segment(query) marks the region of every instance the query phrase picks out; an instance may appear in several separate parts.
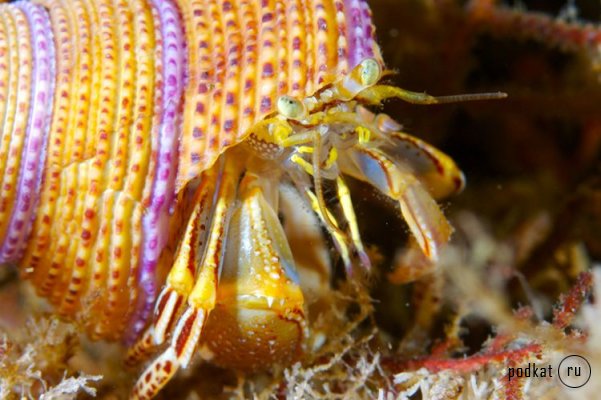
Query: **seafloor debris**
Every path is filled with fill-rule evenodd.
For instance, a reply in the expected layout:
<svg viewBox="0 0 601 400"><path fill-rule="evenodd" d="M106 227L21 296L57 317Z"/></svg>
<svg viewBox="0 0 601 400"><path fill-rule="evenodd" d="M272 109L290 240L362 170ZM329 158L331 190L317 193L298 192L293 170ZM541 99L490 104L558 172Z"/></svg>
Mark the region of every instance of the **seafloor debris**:
<svg viewBox="0 0 601 400"><path fill-rule="evenodd" d="M61 322L56 318L49 318L29 319L24 327L15 332L8 333L4 332L0 341L0 397L4 399L18 399L37 398L46 400L57 399L75 399L80 392L93 396L97 393L93 383L100 380L102 376L79 373L74 376L67 376L68 362L74 355L73 351L77 348L78 335L74 325Z"/></svg>

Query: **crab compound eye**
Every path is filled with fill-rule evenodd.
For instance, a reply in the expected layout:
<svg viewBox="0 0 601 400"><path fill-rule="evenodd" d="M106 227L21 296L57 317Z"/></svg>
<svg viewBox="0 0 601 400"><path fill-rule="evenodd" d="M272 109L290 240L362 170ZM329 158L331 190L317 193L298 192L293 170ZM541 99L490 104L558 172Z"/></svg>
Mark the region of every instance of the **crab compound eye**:
<svg viewBox="0 0 601 400"><path fill-rule="evenodd" d="M381 68L379 63L375 59L371 58L367 58L360 63L360 76L361 84L365 86L371 86L375 84L380 79L381 73Z"/></svg>
<svg viewBox="0 0 601 400"><path fill-rule="evenodd" d="M283 95L278 98L277 103L277 109L280 114L286 118L297 119L303 116L305 110L303 103L299 100L291 96Z"/></svg>

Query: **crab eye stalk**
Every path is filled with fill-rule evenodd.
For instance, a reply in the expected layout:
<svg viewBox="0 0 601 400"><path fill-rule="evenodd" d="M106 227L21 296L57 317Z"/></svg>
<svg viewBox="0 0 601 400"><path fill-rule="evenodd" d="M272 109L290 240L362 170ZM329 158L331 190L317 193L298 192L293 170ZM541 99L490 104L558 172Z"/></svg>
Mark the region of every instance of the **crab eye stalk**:
<svg viewBox="0 0 601 400"><path fill-rule="evenodd" d="M362 85L368 87L373 85L377 83L380 78L382 73L380 64L376 60L372 58L368 58L359 63L360 71L360 80Z"/></svg>
<svg viewBox="0 0 601 400"><path fill-rule="evenodd" d="M295 98L291 96L287 95L283 95L278 98L277 103L277 109L279 114L284 117L288 119L298 119L302 118L305 114L305 108L302 102Z"/></svg>
<svg viewBox="0 0 601 400"><path fill-rule="evenodd" d="M323 103L329 103L333 101L349 101L355 98L361 93L374 86L380 79L382 75L382 68L380 62L374 58L368 57L359 62L350 72L338 81L334 83L331 91L324 91L319 100Z"/></svg>

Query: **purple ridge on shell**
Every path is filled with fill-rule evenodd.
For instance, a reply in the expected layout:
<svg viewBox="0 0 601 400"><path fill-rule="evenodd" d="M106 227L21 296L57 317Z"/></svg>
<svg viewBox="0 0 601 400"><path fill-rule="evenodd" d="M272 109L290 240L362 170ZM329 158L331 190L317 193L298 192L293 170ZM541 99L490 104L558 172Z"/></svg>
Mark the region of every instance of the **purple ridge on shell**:
<svg viewBox="0 0 601 400"><path fill-rule="evenodd" d="M357 65L365 58L374 57L374 49L376 45L375 40L375 35L371 20L371 12L367 3L365 0L344 0L347 29L348 54L350 67L351 69Z"/></svg>
<svg viewBox="0 0 601 400"><path fill-rule="evenodd" d="M158 85L157 90L162 92L161 101L157 106L160 122L158 128L157 168L153 183L149 208L143 218L143 234L141 254L141 267L138 274L140 292L127 341L133 341L144 328L152 312L157 294L157 266L159 257L167 241L169 232L169 210L174 200L177 167L180 119L180 114L186 78L186 52L182 21L176 5L171 0L153 0L153 5L157 10L163 45L162 54L162 86Z"/></svg>
<svg viewBox="0 0 601 400"><path fill-rule="evenodd" d="M42 171L44 166L46 145L52 113L52 105L55 74L55 50L49 15L43 6L28 2L21 1L13 4L24 13L29 24L31 33L33 58L31 103L29 113L16 192L15 207L9 225L6 237L10 240L5 240L0 247L0 263L9 262L15 262L21 255L35 216L34 210L37 204L38 193L41 185Z"/></svg>

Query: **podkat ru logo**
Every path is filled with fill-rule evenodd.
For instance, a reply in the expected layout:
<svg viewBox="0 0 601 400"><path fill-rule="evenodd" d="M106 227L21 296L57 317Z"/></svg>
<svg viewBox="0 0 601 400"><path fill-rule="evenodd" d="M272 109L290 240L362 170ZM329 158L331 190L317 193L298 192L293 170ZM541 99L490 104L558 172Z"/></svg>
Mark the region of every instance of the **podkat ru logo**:
<svg viewBox="0 0 601 400"><path fill-rule="evenodd" d="M509 367L507 373L508 380L526 378L552 378L557 377L564 386L575 389L584 386L590 379L592 372L590 364L585 358L579 355L570 355L562 359L556 369L550 364L538 366L534 363L529 363L524 367Z"/></svg>

